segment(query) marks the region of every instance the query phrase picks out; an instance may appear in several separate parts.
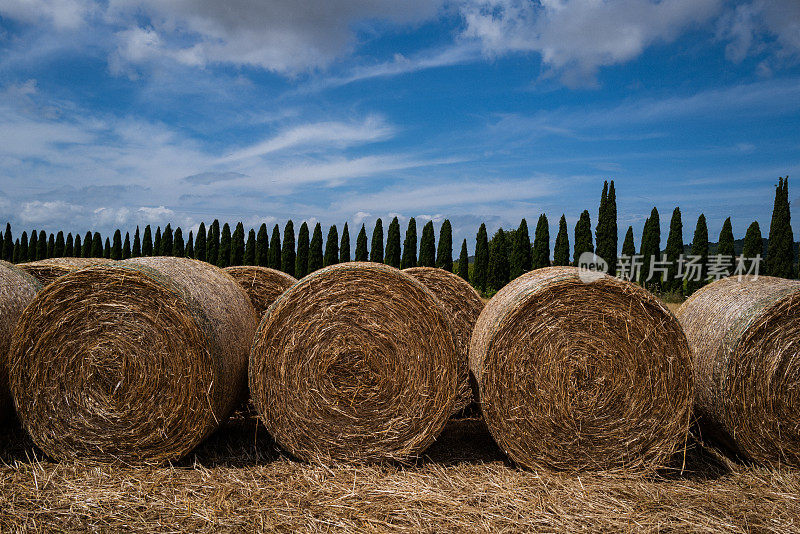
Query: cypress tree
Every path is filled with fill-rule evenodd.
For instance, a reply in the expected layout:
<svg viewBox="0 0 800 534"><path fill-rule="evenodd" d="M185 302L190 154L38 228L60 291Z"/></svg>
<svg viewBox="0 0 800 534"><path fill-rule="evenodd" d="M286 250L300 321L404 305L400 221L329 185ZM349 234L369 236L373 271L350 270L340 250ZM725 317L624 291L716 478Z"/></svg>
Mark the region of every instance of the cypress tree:
<svg viewBox="0 0 800 534"><path fill-rule="evenodd" d="M432 221L428 221L423 228L420 244L419 260L418 265L422 267L435 267L436 262L435 261L435 237L433 223Z"/></svg>
<svg viewBox="0 0 800 534"><path fill-rule="evenodd" d="M633 227L629 226L624 239L622 250L622 255L631 258L636 254L635 249L634 236Z"/></svg>
<svg viewBox="0 0 800 534"><path fill-rule="evenodd" d="M76 233L74 240L73 253L74 257L80 257L82 256L83 246L81 240L80 234Z"/></svg>
<svg viewBox="0 0 800 534"><path fill-rule="evenodd" d="M553 257L553 265L560 266L565 266L569 265L569 248L568 229L565 215L562 214L559 223L559 230L554 244Z"/></svg>
<svg viewBox="0 0 800 534"><path fill-rule="evenodd" d="M338 249L338 231L335 225L332 225L329 229L326 241L324 259L323 265L326 266L333 265L338 263L339 250Z"/></svg>
<svg viewBox="0 0 800 534"><path fill-rule="evenodd" d="M342 233L339 249L339 262L342 263L346 262L350 262L350 240L348 224L349 223L345 222Z"/></svg>
<svg viewBox="0 0 800 534"><path fill-rule="evenodd" d="M321 227L320 223L316 223L312 236L309 248L308 263L308 272L311 273L321 268L323 264L323 256L322 247L323 245Z"/></svg>
<svg viewBox="0 0 800 534"><path fill-rule="evenodd" d="M20 244L17 248L17 259L12 259L15 263L28 261L29 256L28 241L27 232L23 231L21 238L18 240Z"/></svg>
<svg viewBox="0 0 800 534"><path fill-rule="evenodd" d="M550 266L550 245L549 222L545 214L541 214L537 223L532 253L531 269L537 269Z"/></svg>
<svg viewBox="0 0 800 534"><path fill-rule="evenodd" d="M493 237L489 245L489 257L488 284L491 289L499 290L509 282L510 274L510 269L505 232L500 227Z"/></svg>
<svg viewBox="0 0 800 534"><path fill-rule="evenodd" d="M386 264L399 269L401 266L401 246L400 227L398 218L394 217L388 228L386 246L385 264Z"/></svg>
<svg viewBox="0 0 800 534"><path fill-rule="evenodd" d="M186 243L185 254L184 254L186 258L194 258L195 254L194 245L193 231L191 229Z"/></svg>
<svg viewBox="0 0 800 534"><path fill-rule="evenodd" d="M231 248L231 252L229 261L229 265L234 266L241 266L244 262L244 254L245 250L244 235L244 231L243 222L238 222L232 235Z"/></svg>
<svg viewBox="0 0 800 534"><path fill-rule="evenodd" d="M588 210L584 210L575 226L575 237L573 263L577 266L580 256L585 252L594 252L594 248L592 242L592 237L590 217Z"/></svg>
<svg viewBox="0 0 800 534"><path fill-rule="evenodd" d="M162 235L161 231L160 226L158 226L154 237L153 244L153 248L152 255L157 256L162 255Z"/></svg>
<svg viewBox="0 0 800 534"><path fill-rule="evenodd" d="M198 229L198 233L195 239L195 259L202 261L206 261L207 257L207 252L206 229L204 222L201 222Z"/></svg>
<svg viewBox="0 0 800 534"><path fill-rule="evenodd" d="M219 259L220 243L220 226L219 222L216 218L210 226L206 236L206 261L212 265L216 265Z"/></svg>
<svg viewBox="0 0 800 534"><path fill-rule="evenodd" d="M460 255L458 262L458 270L457 274L461 277L468 282L470 281L469 272L469 264L468 257L467 244L466 239L463 239Z"/></svg>
<svg viewBox="0 0 800 534"><path fill-rule="evenodd" d="M681 212L678 206L673 212L670 222L670 228L665 249L666 257L669 263L667 277L664 283L664 289L668 291L678 291L682 289L682 280L677 279L677 271L679 258L684 253L683 238L683 230Z"/></svg>
<svg viewBox="0 0 800 534"><path fill-rule="evenodd" d="M122 255L123 259L127 259L131 257L131 242L129 232L126 233L123 245Z"/></svg>
<svg viewBox="0 0 800 534"><path fill-rule="evenodd" d="M417 266L417 241L416 222L413 216L409 221L403 245L401 264L401 268L404 269Z"/></svg>
<svg viewBox="0 0 800 534"><path fill-rule="evenodd" d="M38 237L38 233L36 230L32 230L29 242L27 258L23 257L24 261L37 261Z"/></svg>
<svg viewBox="0 0 800 534"><path fill-rule="evenodd" d="M725 221L723 225L718 239L717 254L730 258L731 262L735 261L735 246L734 241L735 241L732 229L732 224L729 216Z"/></svg>
<svg viewBox="0 0 800 534"><path fill-rule="evenodd" d="M4 259L5 257L5 247L4 236L2 231L0 231L0 259Z"/></svg>
<svg viewBox="0 0 800 534"><path fill-rule="evenodd" d="M768 239L768 246L765 264L767 274L778 277L791 278L793 274L793 234L790 223L790 208L788 198L788 177L779 179L779 183L777 187Z"/></svg>
<svg viewBox="0 0 800 534"><path fill-rule="evenodd" d="M134 236L133 244L131 253L132 257L138 257L142 256L142 246L140 233L139 226L137 225Z"/></svg>
<svg viewBox="0 0 800 534"><path fill-rule="evenodd" d="M48 248L47 236L44 230L40 230L37 243L37 259L47 259L47 246Z"/></svg>
<svg viewBox="0 0 800 534"><path fill-rule="evenodd" d="M651 261L660 261L660 246L661 242L660 235L660 218L657 210L654 206L650 216L645 224L641 245L641 252L643 265L641 270L642 276L641 280L643 285L649 285L660 286L662 273L654 274L650 281L646 282L650 274Z"/></svg>
<svg viewBox="0 0 800 534"><path fill-rule="evenodd" d="M295 277L299 279L305 277L309 272L309 229L306 221L304 221L301 225L298 235L295 271Z"/></svg>
<svg viewBox="0 0 800 534"><path fill-rule="evenodd" d="M60 257L64 257L65 247L65 240L64 236L63 231L58 231L55 240L52 257L58 258Z"/></svg>
<svg viewBox="0 0 800 534"><path fill-rule="evenodd" d="M436 266L449 272L453 272L453 267L452 232L452 227L449 220L445 219L441 225L439 242L437 252Z"/></svg>
<svg viewBox="0 0 800 534"><path fill-rule="evenodd" d="M172 255L176 257L185 257L185 243L183 238L182 229L179 227L174 230L173 240Z"/></svg>
<svg viewBox="0 0 800 534"><path fill-rule="evenodd" d="M376 221L372 236L370 256L370 261L378 263L384 263L384 235L382 223L382 219L378 218ZM389 241L387 241L386 260L387 264L394 266L395 265L389 262ZM389 232L389 240L391 240L392 228L390 223ZM399 269L399 260L397 265Z"/></svg>
<svg viewBox="0 0 800 534"><path fill-rule="evenodd" d="M758 255L763 256L763 240L758 221L754 221L748 228L744 239L743 246L742 255L747 258L754 258Z"/></svg>
<svg viewBox="0 0 800 534"><path fill-rule="evenodd" d="M170 223L168 223L165 228L162 234L161 240L160 255L163 256L173 256L173 247L174 243L173 230Z"/></svg>
<svg viewBox="0 0 800 534"><path fill-rule="evenodd" d="M244 261L245 265L256 265L255 255L256 241L256 235L255 230L251 228L248 233L247 241L245 247L245 254Z"/></svg>
<svg viewBox="0 0 800 534"><path fill-rule="evenodd" d="M87 258L92 257L91 253L93 244L93 236L91 232L87 231L84 239L82 251L82 257Z"/></svg>
<svg viewBox="0 0 800 534"><path fill-rule="evenodd" d="M19 256L20 252L19 250L20 246L20 242L19 238L14 242L11 258L11 262L14 263L18 263L19 261Z"/></svg>
<svg viewBox="0 0 800 534"><path fill-rule="evenodd" d="M281 270L281 256L282 256L280 232L278 224L275 224L273 228L269 244L268 259L269 267L276 270Z"/></svg>
<svg viewBox="0 0 800 534"><path fill-rule="evenodd" d="M230 266L231 250L231 243L232 237L229 224L226 222L223 226L220 234L219 247L217 253L217 267L224 268Z"/></svg>
<svg viewBox="0 0 800 534"><path fill-rule="evenodd" d="M369 260L368 253L368 248L366 232L364 223L357 236L355 255L355 261L363 262Z"/></svg>
<svg viewBox="0 0 800 534"><path fill-rule="evenodd" d="M46 258L52 258L54 257L55 247L55 238L53 234L54 233L50 233L49 236L47 243L46 252Z"/></svg>
<svg viewBox="0 0 800 534"><path fill-rule="evenodd" d="M605 181L604 183L595 235L596 237L596 254L608 263L609 273L616 273L617 267L617 213L615 189L613 179L609 184Z"/></svg>
<svg viewBox="0 0 800 534"><path fill-rule="evenodd" d="M7 223L5 231L3 235L3 259L10 262L13 260L13 252L14 244L12 232L10 223Z"/></svg>
<svg viewBox="0 0 800 534"><path fill-rule="evenodd" d="M111 248L110 255L111 259L116 260L122 260L122 241L121 232L118 228L113 235L113 247Z"/></svg>
<svg viewBox="0 0 800 534"><path fill-rule="evenodd" d="M698 281L692 280L687 280L686 289L689 295L704 285L706 281L707 275L708 251L709 247L708 242L708 230L705 215L701 214L698 219L695 230L691 247L691 255L700 257L698 262L701 266L701 273Z"/></svg>
<svg viewBox="0 0 800 534"><path fill-rule="evenodd" d="M257 234L256 243L256 263L258 266L267 267L269 266L269 245L267 228L265 223L262 223Z"/></svg>
<svg viewBox="0 0 800 534"><path fill-rule="evenodd" d="M103 257L107 259L111 259L111 245L110 238L106 237L104 246L103 251Z"/></svg>
<svg viewBox="0 0 800 534"><path fill-rule="evenodd" d="M489 252L488 237L485 223L482 223L477 234L476 239L475 258L474 258L472 282L474 286L481 291L485 292L487 288L489 263Z"/></svg>
<svg viewBox="0 0 800 534"><path fill-rule="evenodd" d="M74 251L74 239L72 233L68 233L65 241L64 254L65 257L73 257Z"/></svg>
<svg viewBox="0 0 800 534"><path fill-rule="evenodd" d="M526 219L523 217L517 230L509 237L510 253L510 279L514 279L522 274L531 270L532 264L532 252L529 232Z"/></svg>
<svg viewBox="0 0 800 534"><path fill-rule="evenodd" d="M291 276L295 276L296 265L295 236L293 222L294 221L290 220L286 224L284 230L283 245L281 251L281 270Z"/></svg>
<svg viewBox="0 0 800 534"><path fill-rule="evenodd" d="M153 244L151 234L151 230L150 225L146 225L144 232L143 237L141 248L141 255L146 257L147 256L152 256L153 252Z"/></svg>

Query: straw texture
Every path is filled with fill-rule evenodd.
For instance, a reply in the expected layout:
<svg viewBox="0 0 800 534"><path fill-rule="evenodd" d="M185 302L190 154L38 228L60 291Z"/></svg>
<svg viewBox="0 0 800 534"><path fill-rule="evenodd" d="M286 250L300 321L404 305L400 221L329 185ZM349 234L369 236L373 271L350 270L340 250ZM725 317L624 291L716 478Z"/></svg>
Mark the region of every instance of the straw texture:
<svg viewBox="0 0 800 534"><path fill-rule="evenodd" d="M455 329L459 352L459 390L455 408L456 412L463 410L473 402L473 394L469 379L469 348L470 338L475 324L484 306L483 300L474 288L461 277L442 269L427 267L414 267L403 271L421 282L434 293L444 306Z"/></svg>
<svg viewBox="0 0 800 534"><path fill-rule="evenodd" d="M677 320L659 300L640 287L606 275L590 283L583 283L574 267L550 267L523 274L496 294L480 315L471 339L470 366L478 384L482 410L493 437L513 461L530 468L554 468L574 471L626 469L649 470L663 465L687 439L692 397L692 366L687 342Z"/></svg>
<svg viewBox="0 0 800 534"><path fill-rule="evenodd" d="M8 381L8 366L9 350L13 331L26 306L32 301L41 286L34 278L10 263L0 260L0 422L6 419L13 411L13 404L9 394Z"/></svg>
<svg viewBox="0 0 800 534"><path fill-rule="evenodd" d="M705 435L717 439L735 452L759 463L774 466L786 464L800 468L800 282L765 276L721 279L695 292L677 312L693 351L696 387L696 408Z"/></svg>
<svg viewBox="0 0 800 534"><path fill-rule="evenodd" d="M63 257L59 258L54 258L19 264L18 267L24 270L33 276L44 286L49 284L59 277L79 269L95 265L112 263L113 260L102 258L88 258Z"/></svg>
<svg viewBox="0 0 800 534"><path fill-rule="evenodd" d="M281 446L300 459L321 463L377 461L391 459L404 460L421 452L434 441L453 411L458 385L458 356L454 331L440 301L422 283L394 268L374 263L351 262L324 268L304 278L280 296L261 321L251 353L249 373L251 398L270 433Z"/></svg>
<svg viewBox="0 0 800 534"><path fill-rule="evenodd" d="M261 318L272 303L287 289L297 281L294 277L274 269L258 266L234 266L223 269L238 282L247 293L255 309L258 318Z"/></svg>
<svg viewBox="0 0 800 534"><path fill-rule="evenodd" d="M20 419L39 447L57 459L82 458L104 462L155 463L181 458L220 424L240 397L245 383L248 350L255 328L256 316L244 291L223 271L205 263L182 258L151 257L86 268L59 278L40 292L23 315L14 334L11 353L11 389Z"/></svg>

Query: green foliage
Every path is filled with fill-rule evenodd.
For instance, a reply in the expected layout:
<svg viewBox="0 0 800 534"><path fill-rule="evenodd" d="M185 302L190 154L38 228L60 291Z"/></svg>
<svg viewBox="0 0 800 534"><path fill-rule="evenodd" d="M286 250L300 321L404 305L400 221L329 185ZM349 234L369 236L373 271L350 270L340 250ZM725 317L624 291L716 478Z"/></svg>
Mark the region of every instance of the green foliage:
<svg viewBox="0 0 800 534"><path fill-rule="evenodd" d="M284 229L283 244L281 250L281 270L285 273L294 276L296 271L296 260L295 235L293 222L290 218L287 222Z"/></svg>
<svg viewBox="0 0 800 534"><path fill-rule="evenodd" d="M336 225L332 225L329 229L326 240L323 266L330 266L338 263L339 252L338 247L338 231Z"/></svg>
<svg viewBox="0 0 800 534"><path fill-rule="evenodd" d="M401 237L399 221L397 217L394 217L388 228L386 247L385 262L386 264L399 269L401 266Z"/></svg>
<svg viewBox="0 0 800 534"><path fill-rule="evenodd" d="M275 224L273 228L269 244L268 258L269 267L276 270L281 270L281 263L282 255L280 231L278 224Z"/></svg>
<svg viewBox="0 0 800 534"><path fill-rule="evenodd" d="M116 260L122 260L122 241L121 232L118 228L113 235L113 245L111 249L111 259Z"/></svg>
<svg viewBox="0 0 800 534"><path fill-rule="evenodd" d="M47 243L46 251L46 255L45 258L50 258L54 257L55 241L54 234L50 233Z"/></svg>
<svg viewBox="0 0 800 534"><path fill-rule="evenodd" d="M152 256L153 249L153 245L150 225L147 225L144 230L142 243L141 248L141 256ZM88 257L85 254L84 252L84 257Z"/></svg>
<svg viewBox="0 0 800 534"><path fill-rule="evenodd" d="M28 261L29 257L29 249L27 233L24 230L20 239L20 244L17 248L17 258L13 262L23 262Z"/></svg>
<svg viewBox="0 0 800 534"><path fill-rule="evenodd" d="M656 288L660 288L662 273L655 273L650 277L650 272L651 261L660 261L660 218L657 209L654 207L644 226L642 239L640 247L640 253L642 256L642 263L640 283L644 286Z"/></svg>
<svg viewBox="0 0 800 534"><path fill-rule="evenodd" d="M194 258L195 253L194 248L194 242L193 231L190 230L186 244L184 255L184 257L189 258Z"/></svg>
<svg viewBox="0 0 800 534"><path fill-rule="evenodd" d="M482 292L487 290L489 270L489 250L488 237L485 223L482 223L478 231L476 238L475 259L474 258L473 272L471 279L473 286Z"/></svg>
<svg viewBox="0 0 800 534"><path fill-rule="evenodd" d="M553 265L558 266L565 266L569 265L570 246L569 245L568 231L566 219L563 213L559 222L559 230L554 244L553 257Z"/></svg>
<svg viewBox="0 0 800 534"><path fill-rule="evenodd" d="M232 235L231 242L231 251L229 263L232 266L241 266L244 262L245 245L244 240L244 228L242 222L238 222Z"/></svg>
<svg viewBox="0 0 800 534"><path fill-rule="evenodd" d="M45 231L41 230L38 237L36 253L37 255L37 259L41 260L47 258L47 236Z"/></svg>
<svg viewBox="0 0 800 534"><path fill-rule="evenodd" d="M311 273L321 268L323 264L323 240L320 222L315 225L309 249L308 270Z"/></svg>
<svg viewBox="0 0 800 534"><path fill-rule="evenodd" d="M82 243L80 235L77 232L74 238L73 253L74 258L75 257L81 257L83 248L82 247Z"/></svg>
<svg viewBox="0 0 800 534"><path fill-rule="evenodd" d="M339 250L339 263L350 262L350 240L348 223L345 222L342 233L340 245Z"/></svg>
<svg viewBox="0 0 800 534"><path fill-rule="evenodd" d="M159 225L157 228L154 238L153 243L153 255L158 256L162 254L162 233Z"/></svg>
<svg viewBox="0 0 800 534"><path fill-rule="evenodd" d="M28 251L27 258L23 257L22 259L25 261L36 261L37 259L38 231L34 230L31 233L28 247Z"/></svg>
<svg viewBox="0 0 800 534"><path fill-rule="evenodd" d="M595 234L596 238L596 254L608 263L609 273L616 273L617 267L617 241L618 235L616 197L613 179L609 186L608 182L604 182Z"/></svg>
<svg viewBox="0 0 800 534"><path fill-rule="evenodd" d="M663 284L664 292L678 292L682 290L682 280L677 278L677 272L679 257L684 253L682 216L680 209L676 207L673 212L670 222L670 228L666 244L665 251L666 257L669 263L667 277Z"/></svg>
<svg viewBox="0 0 800 534"><path fill-rule="evenodd" d="M71 232L68 233L65 241L64 252L64 257L72 257L74 253L74 238Z"/></svg>
<svg viewBox="0 0 800 534"><path fill-rule="evenodd" d="M379 217L376 221L372 236L370 255L370 261L380 263L384 263L384 235L383 230L382 221ZM394 266L399 267L399 252L397 255L397 266L393 262L393 258L390 258L390 254L393 254L393 224L397 221L396 217L390 224L386 250L386 255L385 260L387 264ZM397 230L398 240L397 245L399 251L399 226Z"/></svg>
<svg viewBox="0 0 800 534"><path fill-rule="evenodd" d="M301 225L298 235L295 271L295 277L299 279L305 277L309 272L309 229L307 223L304 221Z"/></svg>
<svg viewBox="0 0 800 534"><path fill-rule="evenodd" d="M467 245L466 239L463 239L462 245L460 254L458 262L458 267L457 274L461 277L468 282L470 281L469 270L469 265Z"/></svg>
<svg viewBox="0 0 800 534"><path fill-rule="evenodd" d="M409 221L403 245L401 264L401 268L404 269L417 266L417 241L416 222L413 216Z"/></svg>
<svg viewBox="0 0 800 534"><path fill-rule="evenodd" d="M131 257L138 257L142 256L142 246L139 226L137 225L135 232L134 237L131 253Z"/></svg>
<svg viewBox="0 0 800 534"><path fill-rule="evenodd" d="M176 257L184 257L185 253L185 244L183 236L182 229L179 227L174 230L173 242L172 255Z"/></svg>
<svg viewBox="0 0 800 534"><path fill-rule="evenodd" d="M532 252L529 231L526 219L523 218L518 228L511 239L510 268L510 278L514 279L526 272L530 271L532 267Z"/></svg>
<svg viewBox="0 0 800 534"><path fill-rule="evenodd" d="M206 261L212 265L216 265L218 260L220 247L220 228L219 221L215 219L210 226L206 238Z"/></svg>
<svg viewBox="0 0 800 534"><path fill-rule="evenodd" d="M624 239L622 250L622 256L633 257L636 253L634 239L633 227L629 226Z"/></svg>
<svg viewBox="0 0 800 534"><path fill-rule="evenodd" d="M256 247L256 235L255 230L251 228L248 232L248 236L245 247L244 262L245 265L256 265L256 261L255 259L256 255L255 251Z"/></svg>
<svg viewBox="0 0 800 534"><path fill-rule="evenodd" d="M110 239L106 236L103 252L103 257L107 259L111 259L111 246Z"/></svg>
<svg viewBox="0 0 800 534"><path fill-rule="evenodd" d="M794 275L793 262L793 234L790 222L790 207L788 197L788 177L779 179L779 183L777 187L768 239L768 248L765 263L767 274L778 277L790 278Z"/></svg>
<svg viewBox="0 0 800 534"><path fill-rule="evenodd" d="M747 258L754 258L758 255L763 255L763 240L759 224L756 220L748 228L744 239L743 246L742 255Z"/></svg>
<svg viewBox="0 0 800 534"><path fill-rule="evenodd" d="M355 261L363 262L369 260L368 252L368 248L366 232L364 223L357 236L355 255Z"/></svg>
<svg viewBox="0 0 800 534"><path fill-rule="evenodd" d="M594 252L594 248L592 242L592 236L590 216L588 210L584 210L575 226L575 237L573 261L576 266L580 257L585 252Z"/></svg>
<svg viewBox="0 0 800 534"><path fill-rule="evenodd" d="M168 222L162 234L160 252L161 256L173 256L173 231L171 226Z"/></svg>
<svg viewBox="0 0 800 534"><path fill-rule="evenodd" d="M260 226L257 234L255 255L256 259L256 265L264 267L268 267L269 263L269 246L267 226L264 222Z"/></svg>
<svg viewBox="0 0 800 534"><path fill-rule="evenodd" d="M65 240L63 231L58 231L55 240L52 257L64 257L65 247Z"/></svg>
<svg viewBox="0 0 800 534"><path fill-rule="evenodd" d="M539 218L535 232L531 263L531 269L537 269L550 266L550 245L549 222L545 214L541 214Z"/></svg>
<svg viewBox="0 0 800 534"><path fill-rule="evenodd" d="M92 237L91 244L91 257L97 258L103 257L103 245L101 236L99 232L95 232Z"/></svg>
<svg viewBox="0 0 800 534"><path fill-rule="evenodd" d="M7 223L5 231L3 235L3 259L9 262L13 260L13 252L14 244L12 232L10 223Z"/></svg>
<svg viewBox="0 0 800 534"><path fill-rule="evenodd" d="M201 222L199 226L197 235L195 239L194 251L194 255L195 259L202 261L206 261L207 257L207 249L206 230L205 223Z"/></svg>
<svg viewBox="0 0 800 534"><path fill-rule="evenodd" d="M734 238L730 216L725 221L723 225L719 236L717 249L716 253L720 255L732 257L732 259L735 255L735 249Z"/></svg>
<svg viewBox="0 0 800 534"><path fill-rule="evenodd" d="M19 254L20 242L19 237L15 242L13 246L13 248L11 256L11 262L16 263L20 262L19 261Z"/></svg>
<svg viewBox="0 0 800 534"><path fill-rule="evenodd" d="M449 272L453 272L453 266L452 235L452 226L449 220L445 219L442 224L440 230L440 236L437 251L436 266Z"/></svg>
<svg viewBox="0 0 800 534"><path fill-rule="evenodd" d="M230 266L232 236L229 224L227 222L223 224L219 242L219 246L217 254L217 267L224 268Z"/></svg>
<svg viewBox="0 0 800 534"><path fill-rule="evenodd" d="M500 227L497 231L489 244L489 256L488 285L490 289L499 290L509 282L510 276L510 270L508 248L505 233Z"/></svg>
<svg viewBox="0 0 800 534"><path fill-rule="evenodd" d="M423 228L420 244L419 260L418 265L424 267L435 267L435 238L433 222L432 221L428 221Z"/></svg>
<svg viewBox="0 0 800 534"><path fill-rule="evenodd" d="M690 295L705 284L707 276L707 266L709 250L708 239L708 230L705 215L701 214L698 219L696 226L690 251L691 255L700 256L699 263L701 266L701 274L698 281L690 280L686 280L686 294Z"/></svg>
<svg viewBox="0 0 800 534"><path fill-rule="evenodd" d="M91 232L87 231L85 235L82 250L82 257L87 258L92 257L91 253L93 245L93 236Z"/></svg>

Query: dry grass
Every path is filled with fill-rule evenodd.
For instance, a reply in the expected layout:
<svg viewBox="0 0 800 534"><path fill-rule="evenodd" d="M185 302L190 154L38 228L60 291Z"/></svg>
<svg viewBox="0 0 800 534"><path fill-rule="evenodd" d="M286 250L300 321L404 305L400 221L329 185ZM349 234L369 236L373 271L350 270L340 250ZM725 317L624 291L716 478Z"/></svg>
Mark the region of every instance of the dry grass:
<svg viewBox="0 0 800 534"><path fill-rule="evenodd" d="M61 276L77 270L95 265L108 264L114 261L104 258L94 258L60 257L19 264L18 267L24 270L33 276L44 286L48 285Z"/></svg>
<svg viewBox="0 0 800 534"><path fill-rule="evenodd" d="M696 446L690 447L684 472L664 472L649 477L600 474L582 476L517 469L506 462L479 419L453 420L421 461L413 465L391 464L326 468L292 461L279 453L254 418L238 418L227 423L183 463L169 467L122 468L75 463L58 464L43 459L17 426L2 432L11 438L0 442L0 505L0 531L76 531L183 532L187 531L372 532L715 532L799 532L800 526L800 474L743 467L721 459Z"/></svg>

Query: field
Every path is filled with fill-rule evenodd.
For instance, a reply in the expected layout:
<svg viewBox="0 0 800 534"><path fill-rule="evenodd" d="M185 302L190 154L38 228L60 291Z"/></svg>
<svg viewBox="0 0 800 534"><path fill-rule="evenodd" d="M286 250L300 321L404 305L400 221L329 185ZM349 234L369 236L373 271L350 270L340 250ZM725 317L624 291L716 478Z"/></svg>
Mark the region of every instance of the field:
<svg viewBox="0 0 800 534"><path fill-rule="evenodd" d="M526 471L509 464L477 416L452 421L436 444L415 464L327 468L300 463L284 456L250 414L238 414L179 466L154 468L107 467L88 464L57 464L43 458L18 426L6 426L0 450L0 531L134 531L141 532L218 531L471 532L575 531L700 532L800 532L800 473L763 470L734 463L715 452L690 442L671 468L651 477L617 474L576 475Z"/></svg>

